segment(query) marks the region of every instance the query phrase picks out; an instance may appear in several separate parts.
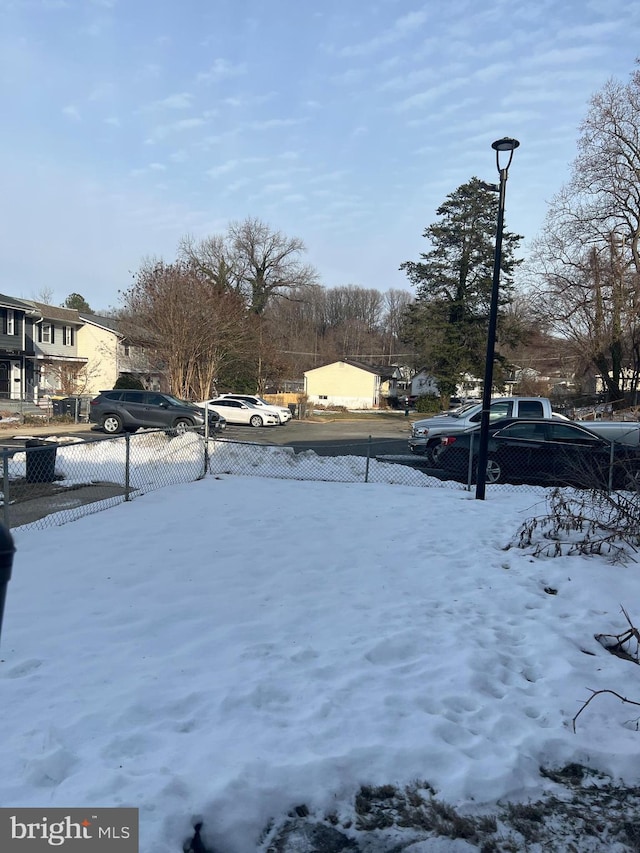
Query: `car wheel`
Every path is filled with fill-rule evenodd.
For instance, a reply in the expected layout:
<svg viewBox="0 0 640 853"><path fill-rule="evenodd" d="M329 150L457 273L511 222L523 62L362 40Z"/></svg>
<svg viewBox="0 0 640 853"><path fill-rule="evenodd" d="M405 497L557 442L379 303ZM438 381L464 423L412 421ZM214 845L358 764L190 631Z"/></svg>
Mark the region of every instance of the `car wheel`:
<svg viewBox="0 0 640 853"><path fill-rule="evenodd" d="M123 428L123 423L121 418L117 415L113 414L109 414L104 417L102 421L102 428L107 434L114 435L120 433Z"/></svg>
<svg viewBox="0 0 640 853"><path fill-rule="evenodd" d="M250 425L253 427L260 427L263 425L263 421L261 416L259 415L253 415L250 419Z"/></svg>
<svg viewBox="0 0 640 853"><path fill-rule="evenodd" d="M503 476L502 468L499 461L495 456L489 455L487 459L486 476L485 482L490 484L502 482Z"/></svg>
<svg viewBox="0 0 640 853"><path fill-rule="evenodd" d="M438 441L428 444L425 450L424 455L427 460L432 467L437 467L437 457L441 449L441 444L439 439Z"/></svg>
<svg viewBox="0 0 640 853"><path fill-rule="evenodd" d="M187 419L178 419L175 423L173 428L174 428L177 434L182 434L188 431L193 425L191 421Z"/></svg>

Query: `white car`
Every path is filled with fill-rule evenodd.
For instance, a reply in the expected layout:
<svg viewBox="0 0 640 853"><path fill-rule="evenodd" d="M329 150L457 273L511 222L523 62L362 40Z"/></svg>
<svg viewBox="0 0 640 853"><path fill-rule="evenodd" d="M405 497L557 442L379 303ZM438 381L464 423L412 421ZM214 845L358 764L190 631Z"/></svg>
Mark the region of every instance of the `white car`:
<svg viewBox="0 0 640 853"><path fill-rule="evenodd" d="M283 424L288 422L292 417L291 411L286 407L271 404L256 395L227 393L219 395L218 399L225 398L240 400L251 404L263 410L274 412L278 417L279 423Z"/></svg>
<svg viewBox="0 0 640 853"><path fill-rule="evenodd" d="M280 422L278 414L261 408L239 399L224 397L196 403L198 407L203 408L207 407L223 417L230 424L245 424L253 427L270 426L277 426Z"/></svg>

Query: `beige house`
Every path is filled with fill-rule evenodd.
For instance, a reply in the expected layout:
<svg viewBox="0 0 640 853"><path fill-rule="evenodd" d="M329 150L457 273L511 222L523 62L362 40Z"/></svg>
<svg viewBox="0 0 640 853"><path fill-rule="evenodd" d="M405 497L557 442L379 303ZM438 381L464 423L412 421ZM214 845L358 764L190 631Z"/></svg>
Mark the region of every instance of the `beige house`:
<svg viewBox="0 0 640 853"><path fill-rule="evenodd" d="M118 323L116 319L95 315L79 313L83 324L77 331L77 344L78 354L87 359L90 381L87 393L96 394L100 391L113 388L116 381L122 374L131 374L137 376L146 388L153 390L161 390L159 373L150 370L149 362L143 347L131 344L118 330Z"/></svg>
<svg viewBox="0 0 640 853"><path fill-rule="evenodd" d="M311 404L343 406L349 409L375 409L379 407L382 399L388 396L390 384L398 369L394 367L374 367L357 362L342 360L304 372L304 391Z"/></svg>

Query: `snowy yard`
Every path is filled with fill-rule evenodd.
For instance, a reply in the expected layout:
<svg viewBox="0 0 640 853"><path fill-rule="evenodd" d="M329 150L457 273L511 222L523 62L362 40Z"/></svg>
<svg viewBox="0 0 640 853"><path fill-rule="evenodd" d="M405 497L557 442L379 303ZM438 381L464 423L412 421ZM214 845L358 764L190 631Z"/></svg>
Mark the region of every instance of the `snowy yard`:
<svg viewBox="0 0 640 853"><path fill-rule="evenodd" d="M592 690L610 689L640 701L640 670L632 663L610 655L594 638L595 633L618 633L626 627L620 606L640 617L638 566L611 566L601 557L540 559L510 545L522 521L544 509L544 491L492 488L482 503L466 492L373 483L308 482L234 475L233 471L156 492L70 524L40 531L15 531L16 554L3 625L0 672L3 706L0 799L4 806L134 806L140 809L141 853L177 853L201 820L205 844L217 853L253 853L266 848L290 811L301 804L319 821L329 814L341 832L357 840L362 835L350 818L360 786L409 785L420 779L440 799L469 814L495 809L498 801L526 803L562 789L539 769L581 764L634 786L640 781L640 740L634 710L609 695L597 697L581 715L574 734L571 721ZM404 838L412 853L428 849L392 827L376 843ZM444 841L432 850L474 850L466 841Z"/></svg>

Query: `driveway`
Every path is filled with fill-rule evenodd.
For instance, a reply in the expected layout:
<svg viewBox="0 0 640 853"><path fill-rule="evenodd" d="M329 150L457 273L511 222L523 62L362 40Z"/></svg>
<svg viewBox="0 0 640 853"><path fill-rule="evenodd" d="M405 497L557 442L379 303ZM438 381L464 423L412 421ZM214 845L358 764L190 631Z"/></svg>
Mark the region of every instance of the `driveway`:
<svg viewBox="0 0 640 853"><path fill-rule="evenodd" d="M424 461L409 452L408 443L411 421L421 416L405 417L402 412L394 413L376 413L351 420L343 419L322 421L292 420L285 425L273 427L252 428L248 426L229 425L220 436L223 440L292 447L297 452L312 450L320 456L338 456L351 455L377 457L396 457L392 460L424 469ZM29 425L0 431L0 447L23 447L28 438L56 437L62 444L67 440L99 441L111 438L90 424L53 424L34 427Z"/></svg>

